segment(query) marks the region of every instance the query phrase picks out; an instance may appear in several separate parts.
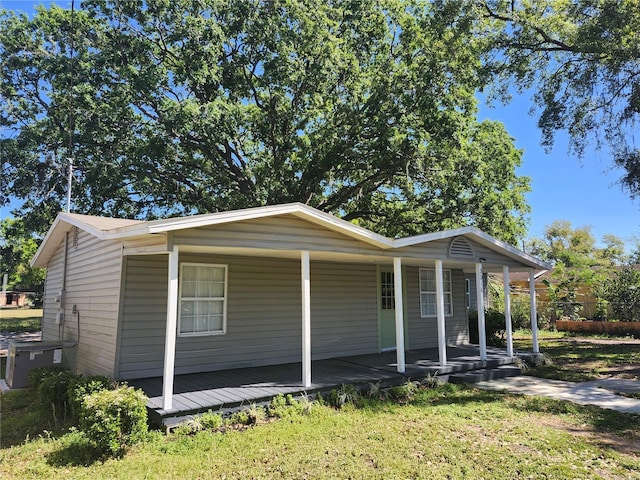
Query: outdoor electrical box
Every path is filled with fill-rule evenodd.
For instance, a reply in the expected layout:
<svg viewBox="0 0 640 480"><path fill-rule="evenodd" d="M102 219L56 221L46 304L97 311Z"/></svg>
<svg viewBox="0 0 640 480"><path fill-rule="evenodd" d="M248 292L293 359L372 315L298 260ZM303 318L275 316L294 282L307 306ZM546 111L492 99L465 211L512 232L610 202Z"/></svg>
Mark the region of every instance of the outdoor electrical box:
<svg viewBox="0 0 640 480"><path fill-rule="evenodd" d="M13 342L9 343L5 380L9 388L23 388L28 386L28 376L30 371L35 368L57 365L62 363L63 350L75 347L75 342L71 341L38 341L34 342Z"/></svg>

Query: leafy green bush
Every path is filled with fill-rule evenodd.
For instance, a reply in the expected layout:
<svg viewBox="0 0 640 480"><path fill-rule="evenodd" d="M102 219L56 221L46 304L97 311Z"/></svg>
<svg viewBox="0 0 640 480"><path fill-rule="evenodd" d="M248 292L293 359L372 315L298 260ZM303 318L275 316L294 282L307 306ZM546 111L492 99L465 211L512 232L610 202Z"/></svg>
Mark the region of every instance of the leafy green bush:
<svg viewBox="0 0 640 480"><path fill-rule="evenodd" d="M242 425L248 425L252 424L252 420L247 410L242 410L237 412L233 413L229 419L229 423L233 424Z"/></svg>
<svg viewBox="0 0 640 480"><path fill-rule="evenodd" d="M35 390L36 402L43 412L53 415L54 419L65 418L69 410L69 405L68 388L74 377L69 371L59 366L36 368L29 373L29 381Z"/></svg>
<svg viewBox="0 0 640 480"><path fill-rule="evenodd" d="M506 330L505 318L504 314L497 310L489 308L485 313L485 328L487 344L497 346L504 346L504 337ZM478 314L476 310L469 310L469 321L470 343L479 344L478 327Z"/></svg>
<svg viewBox="0 0 640 480"><path fill-rule="evenodd" d="M108 377L104 376L90 376L86 377L80 376L76 376L71 379L69 383L67 393L72 414L79 418L83 400L85 396L99 391L116 388L116 384Z"/></svg>
<svg viewBox="0 0 640 480"><path fill-rule="evenodd" d="M272 399L267 409L267 412L270 416L278 418L287 418L293 415L307 413L310 408L310 401L307 396L303 402L299 402L290 394L285 395L280 394Z"/></svg>
<svg viewBox="0 0 640 480"><path fill-rule="evenodd" d="M126 448L142 440L147 430L147 413L146 406L147 398L141 390L137 390L132 387L121 386L113 390L102 390L85 396L82 403L80 421L81 429L96 448L105 454L120 456L125 452Z"/></svg>
<svg viewBox="0 0 640 480"><path fill-rule="evenodd" d="M640 271L636 270L635 265L629 264L623 266L616 274L614 278L607 279L604 284L603 289L605 299L610 303L615 319L622 321L632 321L640 319Z"/></svg>
<svg viewBox="0 0 640 480"><path fill-rule="evenodd" d="M223 424L223 419L221 415L214 412L210 410L200 416L200 423L204 429L215 430L219 429Z"/></svg>
<svg viewBox="0 0 640 480"><path fill-rule="evenodd" d="M504 336L506 332L506 326L504 314L494 309L488 309L485 314L485 325L487 344L497 346L504 346Z"/></svg>
<svg viewBox="0 0 640 480"><path fill-rule="evenodd" d="M389 391L392 398L400 402L404 403L408 402L412 400L419 389L419 384L416 383L409 380L407 380L404 384L396 386L391 387Z"/></svg>
<svg viewBox="0 0 640 480"><path fill-rule="evenodd" d="M58 372L63 372L69 371L60 365L52 365L54 366L41 367L32 369L28 374L28 383L30 387L37 391L42 381L46 378L56 374Z"/></svg>

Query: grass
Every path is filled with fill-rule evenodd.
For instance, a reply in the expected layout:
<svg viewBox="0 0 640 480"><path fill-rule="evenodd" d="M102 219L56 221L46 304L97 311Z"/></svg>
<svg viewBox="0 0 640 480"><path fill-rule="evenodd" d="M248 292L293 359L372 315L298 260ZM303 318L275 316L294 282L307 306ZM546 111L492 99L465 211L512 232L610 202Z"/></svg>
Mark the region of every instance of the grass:
<svg viewBox="0 0 640 480"><path fill-rule="evenodd" d="M329 407L314 405L309 415L297 414L240 431L232 430L225 432L203 431L193 435L163 435L156 432L119 460L95 460L87 456L86 443L77 432L58 437L46 435L0 451L0 477L15 478L309 478L569 478L640 478L640 417L552 400L482 391L454 385L444 385L435 389L420 390L408 404L377 400L364 400L361 407L348 406L339 411Z"/></svg>
<svg viewBox="0 0 640 480"><path fill-rule="evenodd" d="M12 308L10 309L0 309L0 331L4 332L19 333L36 332L41 330L43 309L22 309Z"/></svg>
<svg viewBox="0 0 640 480"><path fill-rule="evenodd" d="M530 369L526 374L540 377L577 382L594 380L607 376L613 376L623 378L640 378L640 344L624 343L625 338L620 338L620 343L600 342L596 341L601 337L574 337L556 332L555 337L548 334L554 332L546 332L540 338L540 351L551 360L551 364ZM532 350L531 338L519 332L514 338L514 346L517 350L528 351Z"/></svg>
<svg viewBox="0 0 640 480"><path fill-rule="evenodd" d="M151 433L146 441L134 447L121 459L97 458L82 434L54 421L35 407L31 390L9 392L0 397L0 478L34 479L39 478L325 478L485 478L500 479L523 478L609 478L640 479L640 415L632 415L545 398L477 390L469 387L446 384L436 388L416 391L402 401L365 399L357 408L350 404L340 410L315 404L308 415L297 413L248 428L230 429L225 432L205 430L192 435ZM557 333L541 332L541 350L554 361L554 365L533 370L536 375L548 374L585 380L632 365L640 365L638 345L625 346L579 341ZM516 348L531 349L526 333L516 332Z"/></svg>

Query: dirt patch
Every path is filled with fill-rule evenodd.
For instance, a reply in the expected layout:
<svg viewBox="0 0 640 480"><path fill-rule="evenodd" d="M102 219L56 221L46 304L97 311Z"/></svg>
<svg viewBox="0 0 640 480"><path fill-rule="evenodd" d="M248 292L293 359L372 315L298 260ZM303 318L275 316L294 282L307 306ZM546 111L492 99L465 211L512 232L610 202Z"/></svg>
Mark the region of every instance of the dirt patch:
<svg viewBox="0 0 640 480"><path fill-rule="evenodd" d="M546 416L539 419L540 425L564 431L574 436L584 438L588 441L601 447L610 448L620 453L631 455L635 457L640 457L640 439L636 438L626 438L616 435L604 432L599 432L589 425L585 425L577 426L554 416Z"/></svg>
<svg viewBox="0 0 640 480"><path fill-rule="evenodd" d="M554 338L551 340L562 342L585 343L590 344L613 345L640 345L640 339L626 339L628 338L620 339L592 338L587 337L564 337L560 338Z"/></svg>

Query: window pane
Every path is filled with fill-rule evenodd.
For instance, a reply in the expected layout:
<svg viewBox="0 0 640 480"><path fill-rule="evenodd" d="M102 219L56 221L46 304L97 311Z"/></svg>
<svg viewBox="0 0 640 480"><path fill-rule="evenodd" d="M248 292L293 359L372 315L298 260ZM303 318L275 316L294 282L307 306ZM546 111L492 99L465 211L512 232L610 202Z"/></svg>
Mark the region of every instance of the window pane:
<svg viewBox="0 0 640 480"><path fill-rule="evenodd" d="M224 319L224 299L225 283L225 267L216 266L183 264L181 271L181 291L182 297L180 303L180 333L216 333L223 331Z"/></svg>
<svg viewBox="0 0 640 480"><path fill-rule="evenodd" d="M421 315L424 317L437 315L436 298L436 292L435 269L420 269ZM443 283L444 311L445 315L453 315L452 292L452 276L450 270L443 270Z"/></svg>
<svg viewBox="0 0 640 480"><path fill-rule="evenodd" d="M444 292L451 291L451 272L447 270L443 272L443 288Z"/></svg>
<svg viewBox="0 0 640 480"><path fill-rule="evenodd" d="M214 267L216 268L211 268L212 275L211 276L211 280L215 282L224 282L225 279L224 276L225 269L221 267Z"/></svg>
<svg viewBox="0 0 640 480"><path fill-rule="evenodd" d="M435 280L435 271L428 269L420 269L420 273L421 291L435 291L436 287Z"/></svg>
<svg viewBox="0 0 640 480"><path fill-rule="evenodd" d="M211 289L209 290L212 297L224 297L224 282L213 282L211 285Z"/></svg>
<svg viewBox="0 0 640 480"><path fill-rule="evenodd" d="M436 316L436 305L435 301L436 297L434 293L421 293L421 316Z"/></svg>
<svg viewBox="0 0 640 480"><path fill-rule="evenodd" d="M197 267L197 278L198 282L202 282L207 283L211 281L212 277L211 270L213 269L210 267L206 267L201 266Z"/></svg>
<svg viewBox="0 0 640 480"><path fill-rule="evenodd" d="M194 320L195 316L194 307L194 302L188 301L181 302L180 319L180 333L190 333L194 331Z"/></svg>
<svg viewBox="0 0 640 480"><path fill-rule="evenodd" d="M182 268L182 280L184 281L195 282L197 279L197 269L195 266L187 265L183 265Z"/></svg>
<svg viewBox="0 0 640 480"><path fill-rule="evenodd" d="M210 317L209 318L209 330L212 331L222 331L223 329L223 315L214 315Z"/></svg>

